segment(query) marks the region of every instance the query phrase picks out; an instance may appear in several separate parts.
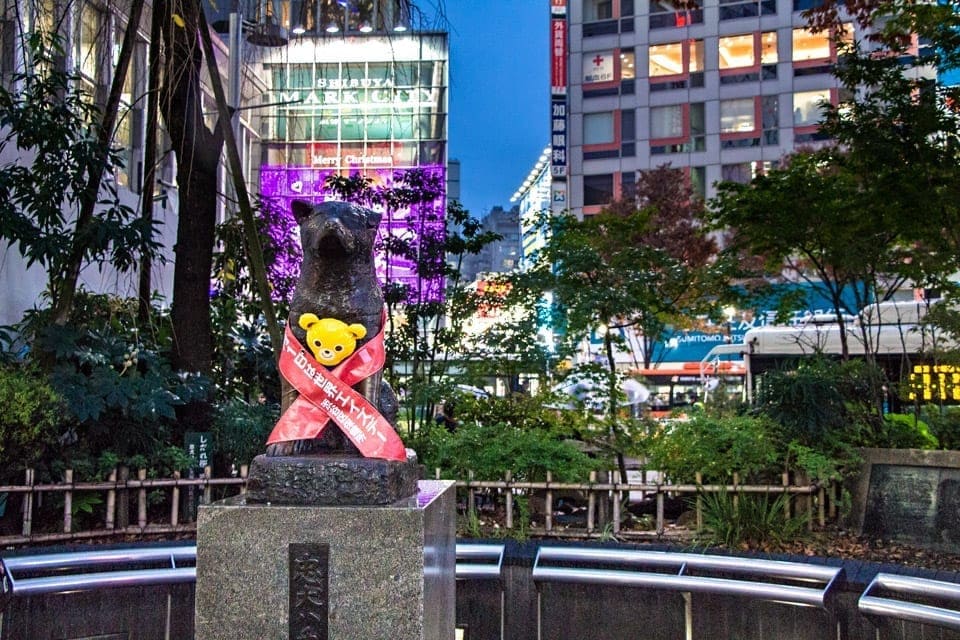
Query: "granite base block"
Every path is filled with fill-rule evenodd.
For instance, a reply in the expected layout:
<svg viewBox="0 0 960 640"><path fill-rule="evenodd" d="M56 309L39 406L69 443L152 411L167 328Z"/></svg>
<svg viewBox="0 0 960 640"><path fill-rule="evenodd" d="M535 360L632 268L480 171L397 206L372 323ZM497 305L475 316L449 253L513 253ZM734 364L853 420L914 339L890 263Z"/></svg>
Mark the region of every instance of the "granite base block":
<svg viewBox="0 0 960 640"><path fill-rule="evenodd" d="M388 506L305 506L248 504L242 496L200 507L197 536L196 640L295 640L290 637L290 545L313 545L329 549L327 573L328 586L324 606L326 620L318 621L318 640L453 640L455 622L455 486L452 481L419 481L417 495Z"/></svg>
<svg viewBox="0 0 960 640"><path fill-rule="evenodd" d="M247 503L265 503L285 505L388 505L417 494L417 482L422 476L422 468L417 462L415 451L409 450L406 462L344 455L256 456L252 462L249 473L246 498Z"/></svg>

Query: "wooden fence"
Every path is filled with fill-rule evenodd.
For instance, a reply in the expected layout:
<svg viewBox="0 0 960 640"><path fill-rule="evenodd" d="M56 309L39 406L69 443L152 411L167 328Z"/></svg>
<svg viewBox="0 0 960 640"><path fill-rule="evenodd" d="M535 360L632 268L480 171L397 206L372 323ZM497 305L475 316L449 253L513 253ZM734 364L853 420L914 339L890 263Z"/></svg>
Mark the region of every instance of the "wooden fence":
<svg viewBox="0 0 960 640"><path fill-rule="evenodd" d="M838 486L791 485L785 473L780 484L741 485L736 473L730 485L701 484L699 473L695 484L625 483L614 481L615 473L591 473L588 482L554 482L549 472L543 482L515 481L509 473L501 481L475 480L472 474L457 483L461 512L477 515L479 503L489 506L500 516L507 532L522 527L527 535L554 537L599 537L607 535L629 538L678 536L667 531L664 503L667 498L689 497L696 524L685 533L699 530L702 525L702 494L726 491L736 500L743 494L788 494L786 514L806 513L809 527L815 522L821 526L837 517ZM237 477L213 478L209 467L198 477L149 478L146 468L137 471L134 478L125 467L114 471L106 481L74 482L72 470L66 471L62 483L36 484L33 469L26 470L24 485L0 486L0 495L21 496L19 505L8 499L4 530L0 530L0 545L78 541L97 537L190 534L196 530L195 516L184 499L188 495L204 503L246 491L247 466L242 466ZM627 495L656 502L651 527L643 530L623 527ZM579 519L573 524L559 522L554 510L559 496L580 498ZM62 498L62 518L51 510L46 507L41 528L37 526L38 506L48 495ZM517 522L518 502L536 499L541 507L535 510L533 521ZM86 499L85 515L81 523L78 508ZM10 524L16 517L18 533L12 533ZM521 511L529 519L532 510Z"/></svg>
<svg viewBox="0 0 960 640"><path fill-rule="evenodd" d="M34 469L26 469L24 485L0 486L0 494L21 495L20 510L22 517L21 533L17 535L0 535L0 545L9 545L44 542L65 542L91 538L128 535L143 536L188 533L196 530L195 518L190 514L181 514L182 497L194 492L201 502L210 503L216 488L220 487L233 494L245 492L247 468L244 464L237 477L213 478L210 466L196 477L182 478L177 471L171 478L148 478L147 469L138 469L135 477L131 477L130 470L124 467L114 470L106 481L74 482L72 470L65 470L63 483L36 485ZM62 528L57 531L34 531L34 525L39 503L46 495L62 496ZM80 529L76 526L77 512L74 507L78 499L90 494L105 495L105 500L96 501L104 506L96 527ZM149 519L149 494L156 491L163 492L163 501L168 507L159 519L155 511ZM137 515L131 516L135 505ZM7 509L11 508L9 497Z"/></svg>

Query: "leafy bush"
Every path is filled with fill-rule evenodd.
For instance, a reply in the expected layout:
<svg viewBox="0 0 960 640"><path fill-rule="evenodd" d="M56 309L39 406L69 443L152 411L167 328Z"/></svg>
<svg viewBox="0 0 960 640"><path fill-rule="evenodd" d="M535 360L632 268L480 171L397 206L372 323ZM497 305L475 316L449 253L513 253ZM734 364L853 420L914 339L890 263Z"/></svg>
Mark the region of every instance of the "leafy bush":
<svg viewBox="0 0 960 640"><path fill-rule="evenodd" d="M795 442L822 452L831 452L843 449L851 444L862 444L864 436L863 427L871 411L870 402L878 373L875 368L861 362L838 363L822 358L814 358L803 361L794 369L765 372L757 394L757 406L760 412L782 425L784 442Z"/></svg>
<svg viewBox="0 0 960 640"><path fill-rule="evenodd" d="M10 363L0 366L0 422L0 457L4 462L0 477L0 481L22 480L22 472L25 468L34 467L54 451L64 426L63 420L64 404L60 395L56 393L41 373L34 367L23 364Z"/></svg>
<svg viewBox="0 0 960 640"><path fill-rule="evenodd" d="M112 450L122 457L138 454L150 454L158 447L175 440L176 407L206 395L208 384L201 376L175 373L164 355L154 346L140 339L138 334L118 331L109 326L88 328L67 325L63 327L51 326L42 333L37 341L42 351L52 355L55 361L50 374L50 383L65 400L67 413L78 426L76 439L93 451Z"/></svg>
<svg viewBox="0 0 960 640"><path fill-rule="evenodd" d="M960 449L960 407L944 407L933 405L927 405L921 408L921 418L928 425L932 435L937 439L941 448L946 449Z"/></svg>
<svg viewBox="0 0 960 640"><path fill-rule="evenodd" d="M808 480L823 483L840 480L844 467L848 467L859 460L852 448L848 454L841 457L837 456L832 456L792 441L787 447L788 457L786 467L799 470Z"/></svg>
<svg viewBox="0 0 960 640"><path fill-rule="evenodd" d="M573 436L583 430L587 420L581 413L574 411L558 411L544 406L551 404L552 396L536 395L515 394L505 397L478 398L463 396L456 401L455 416L460 423L486 424L505 423L524 429L537 429L549 432L557 436Z"/></svg>
<svg viewBox="0 0 960 640"><path fill-rule="evenodd" d="M780 458L778 447L778 426L770 420L762 417L717 417L697 415L688 421L671 422L650 436L647 446L648 463L653 468L663 472L674 482L693 482L697 472L701 472L705 482L726 481L735 472L740 473L744 479L774 470Z"/></svg>
<svg viewBox="0 0 960 640"><path fill-rule="evenodd" d="M786 517L786 509L789 499L789 494L781 494L773 500L768 494L757 495L738 492L735 497L726 491L701 494L701 501L706 542L732 547L744 546L757 547L767 547L798 539L805 533L807 524L806 514Z"/></svg>
<svg viewBox="0 0 960 640"><path fill-rule="evenodd" d="M937 438L932 434L927 424L914 415L889 413L885 417L883 435L884 447L899 448L935 449L940 445Z"/></svg>
<svg viewBox="0 0 960 640"><path fill-rule="evenodd" d="M229 469L231 464L240 465L247 464L257 455L264 452L267 437L279 417L279 406L274 404L251 404L235 398L222 404L218 407L212 426L214 455L217 469L225 471Z"/></svg>
<svg viewBox="0 0 960 640"><path fill-rule="evenodd" d="M463 424L453 433L436 424L420 430L414 447L420 460L431 473L437 467L447 477L466 478L469 471L473 471L476 479L491 480L502 479L506 471L511 471L515 480L542 481L549 470L557 481L583 480L593 470L598 467L598 463L583 452L571 441L559 439L556 435L542 429L524 429L502 422L483 425L473 423Z"/></svg>

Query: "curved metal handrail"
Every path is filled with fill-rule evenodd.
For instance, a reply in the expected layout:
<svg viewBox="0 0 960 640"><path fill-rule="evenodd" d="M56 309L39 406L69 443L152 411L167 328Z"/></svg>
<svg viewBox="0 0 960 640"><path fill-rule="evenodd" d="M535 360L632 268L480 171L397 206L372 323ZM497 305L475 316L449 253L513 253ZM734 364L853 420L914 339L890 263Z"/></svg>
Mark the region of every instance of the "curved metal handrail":
<svg viewBox="0 0 960 640"><path fill-rule="evenodd" d="M688 592L711 593L745 596L763 600L827 609L835 589L845 572L842 568L770 560L682 553L613 549L581 549L566 547L541 547L534 562L533 575L534 582L573 582L617 585ZM553 563L576 563L581 566L549 566ZM804 584L782 584L789 581ZM732 574L743 578L729 578Z"/></svg>
<svg viewBox="0 0 960 640"><path fill-rule="evenodd" d="M456 579L460 580L469 579L500 579L505 545L460 543L456 545Z"/></svg>
<svg viewBox="0 0 960 640"><path fill-rule="evenodd" d="M960 609L960 585L936 580L878 573L865 590L858 601L858 610L867 616L889 617L956 630L960 630L960 610L913 601L885 597L870 594L881 590L902 596L912 596L918 600L933 599L954 603Z"/></svg>

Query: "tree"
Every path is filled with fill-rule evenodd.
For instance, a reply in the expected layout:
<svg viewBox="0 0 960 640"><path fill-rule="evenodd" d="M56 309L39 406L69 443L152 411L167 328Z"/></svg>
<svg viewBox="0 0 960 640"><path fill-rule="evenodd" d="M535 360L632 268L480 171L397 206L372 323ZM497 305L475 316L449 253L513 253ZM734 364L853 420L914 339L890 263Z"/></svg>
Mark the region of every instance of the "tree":
<svg viewBox="0 0 960 640"><path fill-rule="evenodd" d="M604 347L604 384L610 435L615 442L625 434L618 420L619 384L614 352L618 328L639 327L648 346L659 340L668 325L688 324L692 319L708 312L726 280L724 264L713 260L715 248L698 219L699 205L686 193L682 173L664 166L641 177L641 196L635 201L614 203L599 214L580 220L567 215L547 218L542 222L548 226L547 243L530 271L512 279L518 295L531 289L553 297L567 354L577 351L577 345L594 330L600 329ZM616 452L623 481L627 481L622 449ZM650 348L644 358L649 364Z"/></svg>
<svg viewBox="0 0 960 640"><path fill-rule="evenodd" d="M861 41L842 46L840 60L833 71L842 84L844 100L838 105L825 104L821 130L833 141L822 149L795 154L780 168L745 185L723 185L714 204L714 221L720 226L734 228L734 247L766 253L774 273L785 266L820 287L833 301L846 358L848 351L844 315L886 299L904 284L950 290L950 276L958 270L960 211L958 169L960 133L956 102L960 93L937 84L929 69L956 66L958 55L957 16L952 8L896 2L830 3L808 12L812 29L839 29L844 18L838 10L844 6L870 34ZM872 338L866 324L860 324L860 337L870 358ZM918 50L912 45L915 34L932 45Z"/></svg>
<svg viewBox="0 0 960 640"><path fill-rule="evenodd" d="M789 157L783 166L756 177L750 184L721 183L711 207L712 221L716 228L729 231L729 242L724 251L731 255L748 254L765 256L767 271L775 278L785 270L807 282L831 301L838 325L843 359L849 358L846 316L856 313L874 299L886 299L903 283L903 277L898 271L903 255L896 228L882 211L872 212L864 200L857 177L838 164L837 149L827 149L816 152L802 152Z"/></svg>
<svg viewBox="0 0 960 640"><path fill-rule="evenodd" d="M483 231L481 223L455 201L447 204L445 217L436 207L444 187L439 175L424 169L396 171L390 184L376 185L367 177L357 174L350 176L331 176L326 184L339 198L383 211L382 231L376 246L386 265L384 293L388 316L385 338L387 353L385 375L396 389L402 389L401 404L411 435L433 419L433 407L453 390L453 368L467 352L465 322L480 307L482 296L468 290L460 278L463 255L480 252L485 245L498 239L498 235ZM398 257L412 265L413 281L401 282L392 271L392 262ZM403 225L393 225L392 220L407 220Z"/></svg>
<svg viewBox="0 0 960 640"><path fill-rule="evenodd" d="M632 244L652 247L680 267L672 275L664 263L658 285L662 298L671 301L669 306L655 306L638 311L637 322L642 334L644 368L649 368L655 360L656 346L661 340L668 325L678 328L688 328L694 323L699 312L709 310L700 303L708 298L705 294L722 295L726 290L725 269L713 268L718 249L717 241L704 231L704 203L694 193L682 170L673 168L668 164L638 174L633 196L613 203L606 210L621 216L629 216L638 210L650 210L649 226L639 235L626 239ZM651 268L654 272L662 270L655 265Z"/></svg>
<svg viewBox="0 0 960 640"><path fill-rule="evenodd" d="M102 191L96 187L98 207L88 210L91 180L98 182L103 172L122 165L121 157L102 133L101 113L90 96L85 94L79 77L61 68L63 53L60 35L36 31L28 36L31 64L13 76L15 91L0 86L0 122L4 127L0 150L15 149L17 160L0 167L0 236L14 245L29 264L40 264L47 272L47 290L53 309L70 308L80 268L86 262L102 267L108 264L122 272L134 267L140 254L155 255L159 247L153 237L153 223L136 219L134 211L121 203L114 185L107 183ZM81 223L81 211L87 212Z"/></svg>
<svg viewBox="0 0 960 640"><path fill-rule="evenodd" d="M198 42L202 5L194 0L158 0L153 9L163 16L162 34L165 51L160 107L177 161L177 181L179 189L179 208L171 317L174 332L173 363L179 370L209 373L212 367L213 343L210 307L210 289L216 221L219 161L223 148L223 137L219 126L207 127L202 109L200 75L203 68L203 58Z"/></svg>

